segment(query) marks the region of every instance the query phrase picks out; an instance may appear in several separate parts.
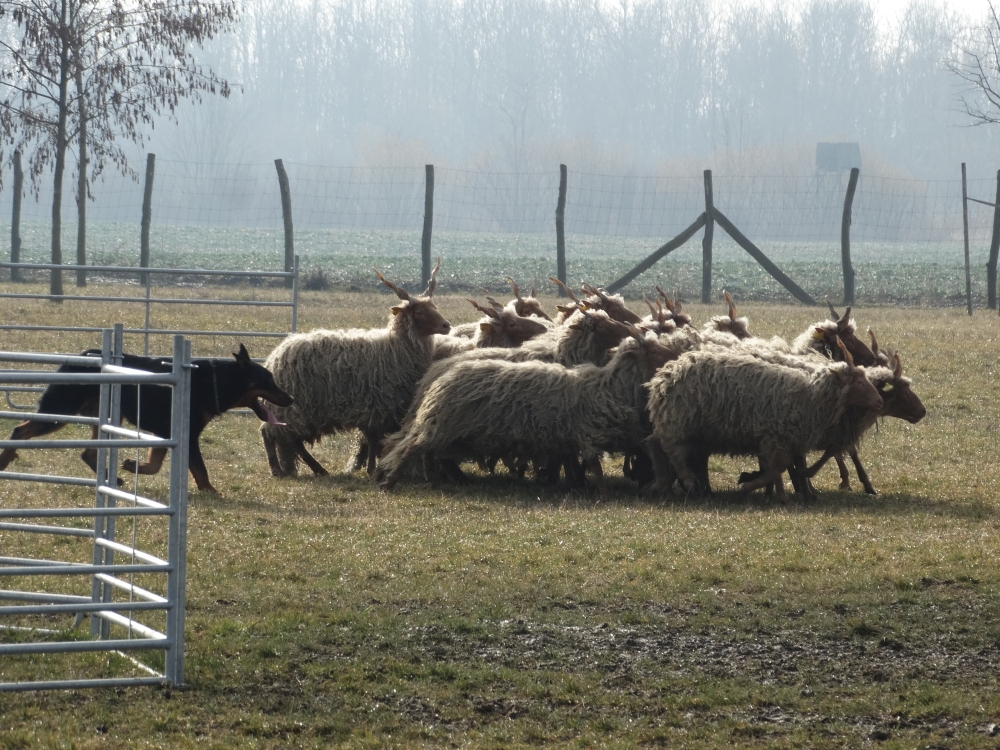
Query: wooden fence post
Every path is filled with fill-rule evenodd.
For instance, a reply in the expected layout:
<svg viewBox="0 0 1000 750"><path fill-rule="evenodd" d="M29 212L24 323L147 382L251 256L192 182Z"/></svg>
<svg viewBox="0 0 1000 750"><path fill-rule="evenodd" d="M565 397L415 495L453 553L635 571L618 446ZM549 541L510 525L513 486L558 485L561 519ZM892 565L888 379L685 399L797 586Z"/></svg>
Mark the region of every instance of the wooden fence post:
<svg viewBox="0 0 1000 750"><path fill-rule="evenodd" d="M852 206L859 178L859 167L851 169L843 210L841 234L841 243L844 289L844 296L843 305L853 305L855 301L855 272L852 265L850 247L850 228L852 221Z"/></svg>
<svg viewBox="0 0 1000 750"><path fill-rule="evenodd" d="M711 300L713 240L714 236L714 204L712 174L712 170L704 170L705 208L705 230L703 240L703 274L701 300L703 304L708 304Z"/></svg>
<svg viewBox="0 0 1000 750"><path fill-rule="evenodd" d="M963 230L964 234L964 253L966 284L967 309L969 317L973 316L971 282L971 274L969 244L968 205L966 170L966 164L962 163L961 167L962 181Z"/></svg>
<svg viewBox="0 0 1000 750"><path fill-rule="evenodd" d="M565 253L565 241L564 224L567 187L567 168L566 164L560 164L560 181L557 205L555 217L556 225L557 255L557 277L563 284L567 284L567 275ZM558 292L559 297L565 297L566 293L560 286Z"/></svg>
<svg viewBox="0 0 1000 750"><path fill-rule="evenodd" d="M434 169L433 164L427 164L425 168L425 208L421 247L422 268L421 273L421 287L426 288L431 276L431 245L433 217Z"/></svg>
<svg viewBox="0 0 1000 750"><path fill-rule="evenodd" d="M649 269L658 261L684 244L699 230L706 225L706 214L702 213L693 223L674 238L666 243L623 276L613 282L606 287L608 292L613 293L622 288L642 273Z"/></svg>
<svg viewBox="0 0 1000 750"><path fill-rule="evenodd" d="M275 159L275 165L277 171L283 218L284 236L284 270L287 274L293 271L295 260L290 189L288 178L281 159ZM285 288L293 288L293 278L285 278Z"/></svg>
<svg viewBox="0 0 1000 750"><path fill-rule="evenodd" d="M997 296L996 291L998 256L1000 252L1000 170L997 172L997 191L994 206L994 217L989 259L987 266L988 300L988 308L997 310Z"/></svg>
<svg viewBox="0 0 1000 750"><path fill-rule="evenodd" d="M21 154L19 150L15 150L13 158L14 181L13 188L13 204L11 230L11 240L10 263L20 263L21 238L19 230L23 184L23 173L21 163ZM11 268L11 282L21 281L20 268Z"/></svg>
<svg viewBox="0 0 1000 750"><path fill-rule="evenodd" d="M155 154L149 152L147 156L141 226L140 259L140 268L148 268L150 264L150 256L149 237L151 221L151 206L155 165ZM149 274L141 274L140 283L146 285Z"/></svg>

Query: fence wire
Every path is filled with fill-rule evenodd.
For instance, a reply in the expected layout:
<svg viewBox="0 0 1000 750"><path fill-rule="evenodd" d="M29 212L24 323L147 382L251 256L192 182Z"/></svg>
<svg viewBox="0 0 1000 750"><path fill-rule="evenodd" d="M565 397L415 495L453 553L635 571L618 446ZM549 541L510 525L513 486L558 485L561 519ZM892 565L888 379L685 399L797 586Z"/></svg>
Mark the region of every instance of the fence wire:
<svg viewBox="0 0 1000 750"><path fill-rule="evenodd" d="M330 281L351 286L373 286L372 264L390 271L396 280L414 285L419 277L425 190L425 167L342 167L287 163L297 252L306 270L322 268ZM440 167L434 171L433 253L444 256L444 288L499 287L508 274L542 286L555 271L555 212L559 189L559 169L504 173ZM275 164L205 164L157 159L152 202L151 261L154 266L281 270L284 254L282 211ZM961 180L931 181L862 175L854 199L851 238L859 300L957 304L964 298ZM569 170L565 217L567 256L570 278L608 284L693 222L706 208L703 176L653 176L580 173ZM714 205L811 294L835 298L841 293L840 232L848 174L818 174L807 176L713 175ZM143 184L109 175L91 187L95 200L88 204L88 261L94 264L137 265ZM737 289L748 298L781 300L788 297L723 232L715 232L715 286ZM701 244L697 238L667 257L625 290L634 293L661 281L695 298L700 287ZM50 255L50 208L43 193L37 201L29 197L22 207L22 261L45 261ZM992 232L993 208L969 202L970 251L977 304L985 294L985 266ZM63 256L75 258L75 199L70 188L64 204ZM969 197L992 202L997 187L993 179L969 179ZM9 237L9 211L3 212L0 230ZM9 179L0 196L9 207L11 196Z"/></svg>

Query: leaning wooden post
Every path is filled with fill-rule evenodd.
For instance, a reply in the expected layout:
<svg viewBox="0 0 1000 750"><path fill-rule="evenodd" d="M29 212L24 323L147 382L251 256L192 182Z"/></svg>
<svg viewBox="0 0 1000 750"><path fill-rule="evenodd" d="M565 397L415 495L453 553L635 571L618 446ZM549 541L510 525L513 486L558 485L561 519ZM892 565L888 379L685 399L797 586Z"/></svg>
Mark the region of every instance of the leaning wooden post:
<svg viewBox="0 0 1000 750"><path fill-rule="evenodd" d="M555 218L556 222L557 257L557 277L563 284L567 284L567 275L565 253L565 239L564 224L567 187L567 168L566 164L560 164L560 184ZM566 296L563 287L559 287L558 294L561 298Z"/></svg>
<svg viewBox="0 0 1000 750"><path fill-rule="evenodd" d="M969 317L973 316L971 282L971 275L969 241L968 210L967 183L966 174L966 164L962 163L961 167L962 181L963 228L964 236L964 253L966 284L967 309Z"/></svg>
<svg viewBox="0 0 1000 750"><path fill-rule="evenodd" d="M295 260L290 189L288 178L281 159L275 159L275 165L277 171L283 218L284 234L284 271L289 274L293 271ZM291 289L295 280L289 276L285 281L285 287Z"/></svg>
<svg viewBox="0 0 1000 750"><path fill-rule="evenodd" d="M703 274L701 300L703 304L708 304L711 300L712 274L712 264L714 229L714 215L713 208L714 204L712 176L711 170L704 170L705 212L705 230L703 240Z"/></svg>
<svg viewBox="0 0 1000 750"><path fill-rule="evenodd" d="M994 217L989 259L987 266L988 298L988 305L990 309L997 309L997 299L996 290L998 259L1000 252L1000 170L997 172L997 192L994 207Z"/></svg>
<svg viewBox="0 0 1000 750"><path fill-rule="evenodd" d="M427 164L425 168L425 208L421 247L422 266L421 277L421 286L426 288L431 276L431 243L433 219L434 168L433 164Z"/></svg>
<svg viewBox="0 0 1000 750"><path fill-rule="evenodd" d="M843 305L853 305L855 301L855 272L852 265L850 247L850 228L852 221L852 207L859 176L859 167L851 169L843 210L841 234L841 243L844 289L844 296Z"/></svg>
<svg viewBox="0 0 1000 750"><path fill-rule="evenodd" d="M155 162L155 154L151 153L147 155L141 226L140 268L148 268L150 264L150 256L149 237L151 221L151 208ZM145 285L149 274L140 274L140 283Z"/></svg>
<svg viewBox="0 0 1000 750"><path fill-rule="evenodd" d="M23 173L21 165L21 154L19 150L15 150L13 157L14 180L13 189L13 204L11 230L11 244L10 259L11 263L20 263L21 238L19 230L23 184ZM12 267L11 272L11 282L21 281L20 268Z"/></svg>

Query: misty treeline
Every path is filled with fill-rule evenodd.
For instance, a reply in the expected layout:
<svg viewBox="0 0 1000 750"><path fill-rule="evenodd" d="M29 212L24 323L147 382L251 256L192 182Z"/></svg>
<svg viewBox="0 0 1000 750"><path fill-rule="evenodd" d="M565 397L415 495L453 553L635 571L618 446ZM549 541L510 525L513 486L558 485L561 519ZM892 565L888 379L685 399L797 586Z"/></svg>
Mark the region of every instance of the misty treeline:
<svg viewBox="0 0 1000 750"><path fill-rule="evenodd" d="M242 88L230 99L182 109L180 127L158 133L161 154L198 163L234 163L275 158L314 164L416 165L432 162L470 169L512 172L553 168L561 160L577 171L690 174L708 166L723 172L805 174L813 172L816 141L860 141L866 173L953 178L961 161L982 162L985 175L1000 167L1000 135L989 127L972 127L958 100L964 85L946 66L977 45L986 18L967 18L938 3L915 0L895 19L881 19L877 2L864 0L808 0L802 3L735 4L700 0L346 0L288 3L283 0L246 0L236 29L208 46L204 59Z"/></svg>

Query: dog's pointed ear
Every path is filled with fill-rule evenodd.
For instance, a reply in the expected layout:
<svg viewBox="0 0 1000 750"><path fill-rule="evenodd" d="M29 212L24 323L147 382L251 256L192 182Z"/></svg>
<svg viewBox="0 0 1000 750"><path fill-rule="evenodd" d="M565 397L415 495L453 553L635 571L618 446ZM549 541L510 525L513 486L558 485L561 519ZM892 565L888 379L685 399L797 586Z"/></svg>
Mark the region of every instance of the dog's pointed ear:
<svg viewBox="0 0 1000 750"><path fill-rule="evenodd" d="M248 364L251 362L251 358L244 344L241 342L239 346L239 351L232 354L238 363L239 362L242 364Z"/></svg>

